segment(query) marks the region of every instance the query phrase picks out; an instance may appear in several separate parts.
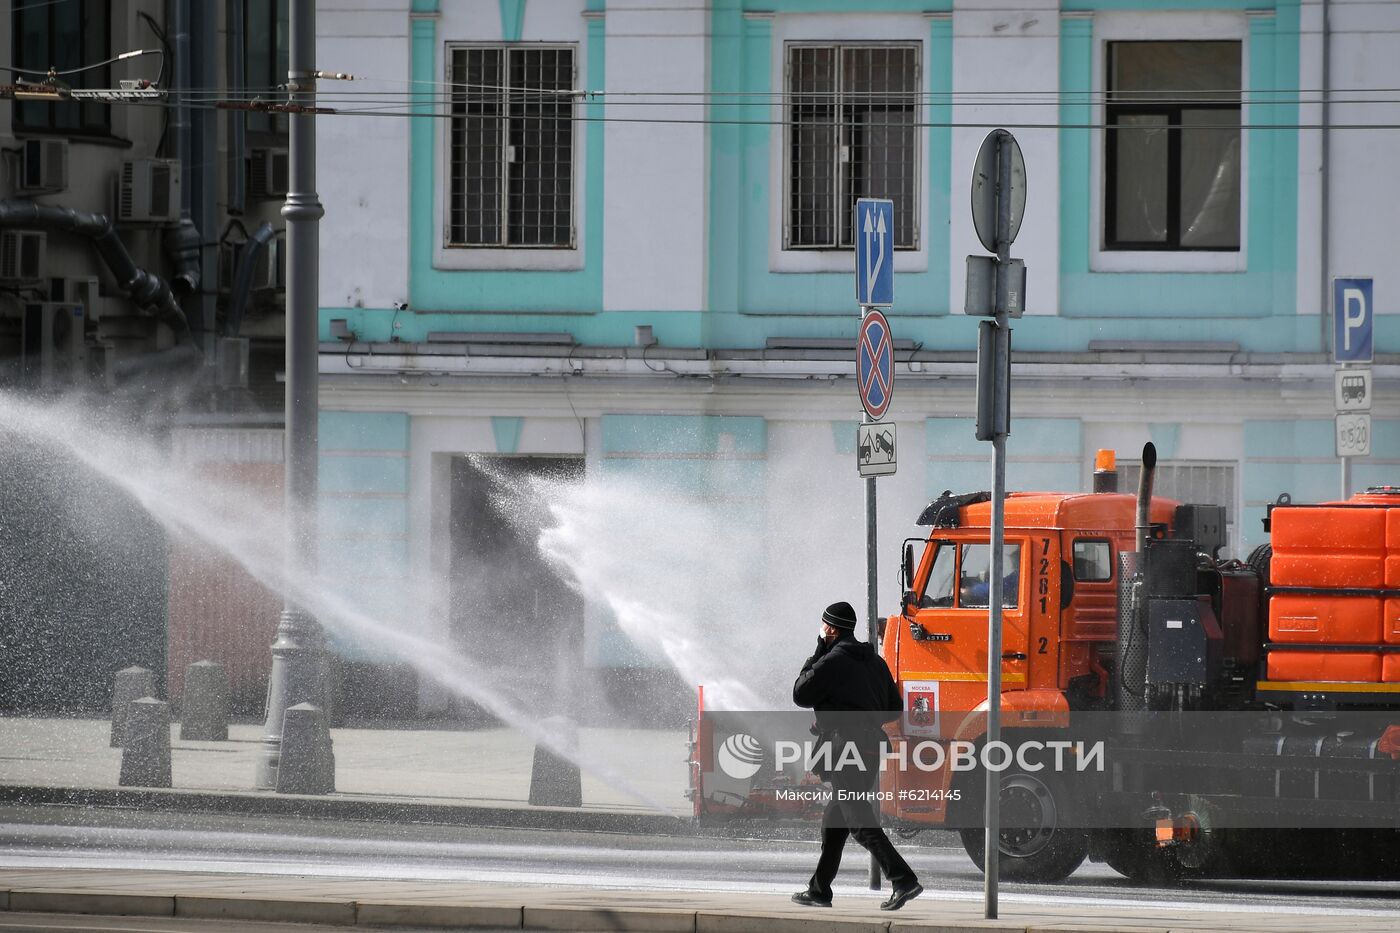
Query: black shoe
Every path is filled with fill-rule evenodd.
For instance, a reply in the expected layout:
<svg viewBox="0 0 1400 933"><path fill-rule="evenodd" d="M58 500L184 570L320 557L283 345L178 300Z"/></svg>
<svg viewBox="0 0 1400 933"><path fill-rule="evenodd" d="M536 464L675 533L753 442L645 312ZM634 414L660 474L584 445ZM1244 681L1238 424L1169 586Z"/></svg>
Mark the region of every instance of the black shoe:
<svg viewBox="0 0 1400 933"><path fill-rule="evenodd" d="M918 896L924 890L921 884L915 882L908 886L894 891L889 898L880 904L880 909L891 911L900 909L906 902Z"/></svg>
<svg viewBox="0 0 1400 933"><path fill-rule="evenodd" d="M810 890L803 890L792 895L791 900L795 903L805 906L816 907L831 907L832 903L831 899L822 899L813 894Z"/></svg>

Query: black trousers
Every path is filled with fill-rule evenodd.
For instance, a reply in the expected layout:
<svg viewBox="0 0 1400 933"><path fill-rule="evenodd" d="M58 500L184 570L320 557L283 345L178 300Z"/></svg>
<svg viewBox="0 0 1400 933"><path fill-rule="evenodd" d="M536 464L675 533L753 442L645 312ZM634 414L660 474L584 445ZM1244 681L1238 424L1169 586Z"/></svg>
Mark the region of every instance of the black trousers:
<svg viewBox="0 0 1400 933"><path fill-rule="evenodd" d="M874 796L878 781L878 775L851 780L839 774L833 781L833 796L823 815L821 851L816 869L809 882L809 893L823 900L830 900L832 896L831 884L839 869L846 841L851 836L874 856L883 873L897 891L917 883L917 877L909 865L900 855L880 825L878 806Z"/></svg>

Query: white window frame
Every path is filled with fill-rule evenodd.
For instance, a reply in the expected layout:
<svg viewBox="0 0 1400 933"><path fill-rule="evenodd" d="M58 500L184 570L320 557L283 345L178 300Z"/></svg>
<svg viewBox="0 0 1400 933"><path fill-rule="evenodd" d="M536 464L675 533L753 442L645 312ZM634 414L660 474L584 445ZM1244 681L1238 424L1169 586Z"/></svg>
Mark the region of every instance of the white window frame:
<svg viewBox="0 0 1400 933"><path fill-rule="evenodd" d="M787 119L792 108L787 100L791 79L786 66L795 51L802 49L831 49L836 60L838 81L843 72L839 63L845 50L893 49L912 50L916 53L915 69L914 116L912 159L913 194L915 203L919 203L922 189L921 174L924 168L918 143L920 133L927 131L917 125L920 107L923 64L917 57L922 50L915 42L866 41L850 42L842 40L818 42L790 42L785 45L784 92L785 102L782 145L788 164L783 176L783 228L784 250L853 249L857 233L852 231L853 242L849 245L840 244L840 229L836 230L836 244L794 245L791 241L791 223L793 188L792 156L792 123ZM917 216L913 224L913 246L895 245L894 250L917 249L924 232ZM838 124L841 119L841 109L846 96L844 89L838 86L834 93ZM841 205L833 201L833 208L839 215L833 220L839 229ZM844 170L839 164L834 175L839 176ZM851 221L853 228L857 218L852 210Z"/></svg>
<svg viewBox="0 0 1400 933"><path fill-rule="evenodd" d="M1241 45L1241 127L1250 125L1249 82L1250 64L1249 15L1244 12L1222 11L1163 12L1111 11L1094 15L1092 76L1094 138L1091 151L1090 221L1092 225L1089 269L1094 272L1165 272L1240 273L1248 270L1250 134L1247 129L1241 131L1240 174L1240 246L1238 251L1114 250L1104 249L1106 165L1107 80L1106 67L1108 44L1117 41L1239 41Z"/></svg>
<svg viewBox="0 0 1400 933"><path fill-rule="evenodd" d="M450 134L450 102L444 102L439 109L444 118L434 120L435 132L433 267L443 270L546 271L572 271L584 268L585 248L585 212L586 194L580 189L587 176L587 152L589 124L580 118L581 102L575 104L575 113L571 188L574 234L572 247L509 246L505 247L447 246L446 213L449 194ZM524 40L517 43L464 39L441 41L437 44L435 71L445 83L450 81L451 50L459 48L498 48L512 46L570 47L573 51L576 89L587 73L587 41L585 20L579 17L580 32L547 40ZM445 15L440 22L443 32L450 34Z"/></svg>
<svg viewBox="0 0 1400 933"><path fill-rule="evenodd" d="M790 44L835 44L847 45L900 43L918 46L920 76L918 90L920 97L915 113L917 132L916 158L917 248L894 251L895 272L926 272L929 266L928 128L929 114L927 99L931 46L927 17L922 14L861 15L819 14L781 14L773 16L770 85L775 91L770 109L772 128L770 140L768 271L776 273L855 272L854 249L800 247L796 249L785 249L784 227L787 217L788 185L786 48Z"/></svg>

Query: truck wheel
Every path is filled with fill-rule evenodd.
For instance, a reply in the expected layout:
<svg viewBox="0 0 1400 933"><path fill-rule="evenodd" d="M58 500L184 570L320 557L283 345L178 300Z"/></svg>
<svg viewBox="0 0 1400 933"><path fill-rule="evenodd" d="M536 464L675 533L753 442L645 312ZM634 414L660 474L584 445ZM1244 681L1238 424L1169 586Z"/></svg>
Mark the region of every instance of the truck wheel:
<svg viewBox="0 0 1400 933"><path fill-rule="evenodd" d="M1075 806L1070 789L1050 775L1011 770L1003 773L1000 788L1001 829L999 839L999 876L1008 881L1057 882L1071 875L1086 858L1088 845L1087 832L1073 827ZM978 827L960 830L962 845L979 869L984 869L984 831Z"/></svg>

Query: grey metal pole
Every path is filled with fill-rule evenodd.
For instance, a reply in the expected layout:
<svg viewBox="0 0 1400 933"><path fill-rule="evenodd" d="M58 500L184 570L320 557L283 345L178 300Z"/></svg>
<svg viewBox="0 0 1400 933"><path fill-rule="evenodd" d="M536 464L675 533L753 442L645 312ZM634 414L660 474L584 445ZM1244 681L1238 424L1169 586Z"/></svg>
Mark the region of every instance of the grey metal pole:
<svg viewBox="0 0 1400 933"><path fill-rule="evenodd" d="M870 644L878 648L878 584L877 561L878 550L877 537L877 506L876 477L870 476L865 479L865 493L864 497L866 525L867 581L867 633ZM879 890L881 886L881 872L878 861L872 853L869 860L869 870L868 881L870 890ZM877 820L879 817L879 803L874 805ZM868 414L862 417L865 422L871 421Z"/></svg>
<svg viewBox="0 0 1400 933"><path fill-rule="evenodd" d="M316 501L318 490L318 350L317 346L319 223L324 211L315 189L315 119L312 113L293 113L290 118L289 149L290 175L289 192L281 212L287 223L286 359L285 404L285 490L287 559L291 574L302 580L317 572ZM268 693L267 714L255 785L262 790L276 788L281 761L283 718L288 707L307 702L326 707L322 632L315 618L286 593L272 652L273 660ZM290 11L289 102L308 107L315 105L315 0L292 0Z"/></svg>
<svg viewBox="0 0 1400 933"><path fill-rule="evenodd" d="M1011 222L1012 139L1004 131L999 140L998 175L997 264L995 316L996 330L994 376L995 387L990 562L986 746L1000 741L1000 717L1004 555L1005 444L1009 426L1009 342L1008 299ZM984 917L995 920L998 915L1000 774L987 767L985 776L984 895Z"/></svg>

